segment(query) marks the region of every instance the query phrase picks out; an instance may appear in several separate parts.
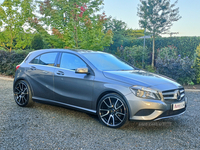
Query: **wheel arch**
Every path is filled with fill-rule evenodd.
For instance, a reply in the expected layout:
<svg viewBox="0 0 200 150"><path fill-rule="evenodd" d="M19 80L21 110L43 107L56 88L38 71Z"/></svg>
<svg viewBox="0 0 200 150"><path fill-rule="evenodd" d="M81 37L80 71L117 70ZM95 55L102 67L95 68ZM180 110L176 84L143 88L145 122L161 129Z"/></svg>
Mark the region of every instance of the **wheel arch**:
<svg viewBox="0 0 200 150"><path fill-rule="evenodd" d="M16 83L22 80L26 81L28 84L30 88L32 96L33 96L33 90L31 85L28 80L22 77L17 78L15 81L14 79L13 90L14 92L14 88L16 84Z"/></svg>
<svg viewBox="0 0 200 150"><path fill-rule="evenodd" d="M128 119L129 121L129 117L131 113L131 111L130 106L127 99L126 98L121 92L114 90L107 90L103 92L99 95L99 96L96 102L96 109L97 111L98 104L101 98L106 95L108 94L112 94L113 93L117 94L121 97L123 98L126 103L128 107Z"/></svg>

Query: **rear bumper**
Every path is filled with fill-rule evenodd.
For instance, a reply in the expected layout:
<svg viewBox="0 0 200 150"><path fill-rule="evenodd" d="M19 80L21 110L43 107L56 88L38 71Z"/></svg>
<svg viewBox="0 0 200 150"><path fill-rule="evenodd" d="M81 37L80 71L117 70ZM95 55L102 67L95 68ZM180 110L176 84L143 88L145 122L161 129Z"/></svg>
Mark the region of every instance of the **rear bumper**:
<svg viewBox="0 0 200 150"><path fill-rule="evenodd" d="M134 121L154 121L158 120L172 117L182 115L186 110L188 102L188 100L186 96L185 97L183 100L175 102L172 103L168 102L167 103L163 101L157 100L144 99L144 100L139 99L131 98L131 94L127 97L129 102L130 107L129 116L129 120ZM185 108L180 109L176 110L173 110L173 104L182 102L184 101L185 103Z"/></svg>

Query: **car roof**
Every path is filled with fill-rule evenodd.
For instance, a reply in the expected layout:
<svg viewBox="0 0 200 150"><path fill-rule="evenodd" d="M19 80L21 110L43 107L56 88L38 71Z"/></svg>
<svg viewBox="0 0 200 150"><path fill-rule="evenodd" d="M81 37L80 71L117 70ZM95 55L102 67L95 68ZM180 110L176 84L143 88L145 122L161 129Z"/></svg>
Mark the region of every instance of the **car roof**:
<svg viewBox="0 0 200 150"><path fill-rule="evenodd" d="M33 53L37 52L36 53L38 52L41 53L45 52L43 53L48 52L52 52L50 51L54 52L58 51L59 52L64 52L79 53L83 53L81 54L86 53L104 53L106 52L96 51L91 50L77 49L40 49L42 50L37 50L30 52Z"/></svg>

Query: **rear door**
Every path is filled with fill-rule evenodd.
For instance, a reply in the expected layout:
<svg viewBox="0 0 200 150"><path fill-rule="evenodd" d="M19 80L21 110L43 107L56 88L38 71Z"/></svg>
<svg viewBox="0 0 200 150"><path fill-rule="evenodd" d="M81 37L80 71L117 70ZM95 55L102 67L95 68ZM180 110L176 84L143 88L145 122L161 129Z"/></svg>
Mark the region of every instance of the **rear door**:
<svg viewBox="0 0 200 150"><path fill-rule="evenodd" d="M91 108L91 104L93 93L93 86L94 74L81 74L75 73L75 69L89 67L80 57L74 54L68 53L62 53L60 57L60 62L59 67L55 69L54 79L55 93L55 100L56 100L60 102L75 106L82 107L90 109Z"/></svg>
<svg viewBox="0 0 200 150"><path fill-rule="evenodd" d="M58 52L48 52L50 53L45 53L40 55L35 58L29 63L29 67L27 71L27 74L29 78L30 85L32 86L33 92L33 97L39 99L39 98L50 99L54 100L54 86L53 79L55 68L55 66L54 66L56 58L58 54Z"/></svg>

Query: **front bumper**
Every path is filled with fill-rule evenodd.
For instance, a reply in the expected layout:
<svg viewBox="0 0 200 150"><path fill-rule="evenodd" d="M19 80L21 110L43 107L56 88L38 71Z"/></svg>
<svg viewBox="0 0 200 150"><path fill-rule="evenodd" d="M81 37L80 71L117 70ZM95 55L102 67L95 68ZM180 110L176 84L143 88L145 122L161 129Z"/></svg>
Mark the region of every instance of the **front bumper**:
<svg viewBox="0 0 200 150"><path fill-rule="evenodd" d="M186 95L181 101L168 102L159 100L144 99L138 98L131 94L130 94L125 97L127 98L129 105L129 120L136 121L150 121L163 119L172 117L183 114L186 110L186 109L188 102ZM185 103L185 108L174 110L173 109L172 105L176 103L180 103L184 101Z"/></svg>

